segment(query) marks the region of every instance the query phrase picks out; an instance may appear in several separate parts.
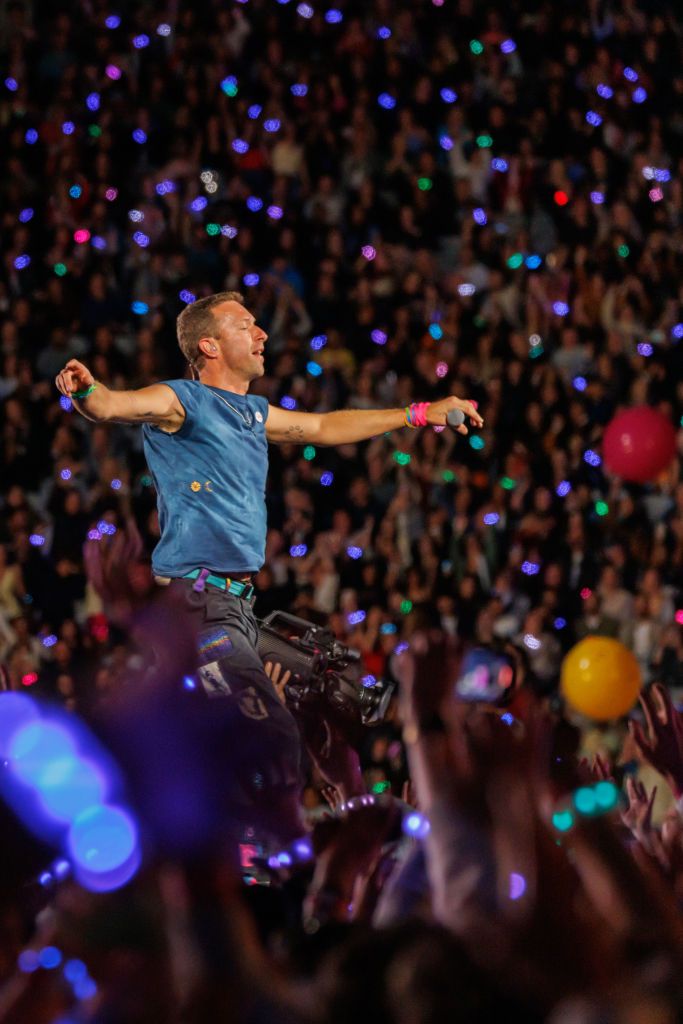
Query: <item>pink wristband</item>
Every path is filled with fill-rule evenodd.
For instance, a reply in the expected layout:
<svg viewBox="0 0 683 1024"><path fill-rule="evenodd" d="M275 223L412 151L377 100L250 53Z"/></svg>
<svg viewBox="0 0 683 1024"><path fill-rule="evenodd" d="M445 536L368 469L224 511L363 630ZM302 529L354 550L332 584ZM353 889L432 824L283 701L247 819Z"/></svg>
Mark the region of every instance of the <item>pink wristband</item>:
<svg viewBox="0 0 683 1024"><path fill-rule="evenodd" d="M425 427L428 425L427 416L427 410L431 403L427 402L423 402L419 403L412 403L410 407L411 418L415 426L420 427Z"/></svg>

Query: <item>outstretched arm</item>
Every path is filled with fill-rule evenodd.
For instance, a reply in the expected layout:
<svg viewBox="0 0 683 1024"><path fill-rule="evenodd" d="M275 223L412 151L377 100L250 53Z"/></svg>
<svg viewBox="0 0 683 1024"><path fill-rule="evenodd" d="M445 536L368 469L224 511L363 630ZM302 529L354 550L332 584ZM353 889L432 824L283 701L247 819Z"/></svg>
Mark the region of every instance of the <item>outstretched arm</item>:
<svg viewBox="0 0 683 1024"><path fill-rule="evenodd" d="M181 426L185 418L185 410L172 388L164 384L157 384L134 391L112 391L96 380L85 365L76 360L70 360L56 378L55 382L58 389L65 396L71 398L75 409L85 418L93 422L103 422L112 421L131 424L148 422L156 425L169 432L174 432ZM86 397L76 398L74 393L82 394L94 386L94 388Z"/></svg>
<svg viewBox="0 0 683 1024"><path fill-rule="evenodd" d="M274 406L269 406L269 413L266 425L267 440L277 443L313 443L322 446L328 446L355 442L371 438L386 432L406 426L404 409L368 410L351 409L322 414L293 412ZM452 396L429 405L426 413L428 424L445 426L448 412L461 409L475 427L483 427L483 421L472 402ZM464 435L469 432L464 424L455 429Z"/></svg>

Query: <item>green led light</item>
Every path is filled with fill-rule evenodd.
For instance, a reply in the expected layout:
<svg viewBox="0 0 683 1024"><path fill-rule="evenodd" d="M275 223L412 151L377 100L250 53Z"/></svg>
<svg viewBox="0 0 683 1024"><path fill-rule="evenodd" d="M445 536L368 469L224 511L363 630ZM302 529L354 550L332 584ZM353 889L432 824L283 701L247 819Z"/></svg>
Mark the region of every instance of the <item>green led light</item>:
<svg viewBox="0 0 683 1024"><path fill-rule="evenodd" d="M470 42L469 46L471 51L474 55L480 55L483 53L484 47L482 43L479 40L475 39Z"/></svg>
<svg viewBox="0 0 683 1024"><path fill-rule="evenodd" d="M530 359L534 359L538 357L543 354L544 350L542 345L538 345L531 348L529 352Z"/></svg>
<svg viewBox="0 0 683 1024"><path fill-rule="evenodd" d="M67 266L63 263L59 262L54 265L53 269L55 274L60 277L65 276L67 272Z"/></svg>
<svg viewBox="0 0 683 1024"><path fill-rule="evenodd" d="M407 614L411 611L413 607L413 603L409 599L405 599L401 601L400 608L401 614Z"/></svg>
<svg viewBox="0 0 683 1024"><path fill-rule="evenodd" d="M393 452L393 458L395 462L402 466L408 465L411 461L411 457L409 453L404 452L400 451Z"/></svg>
<svg viewBox="0 0 683 1024"><path fill-rule="evenodd" d="M314 459L316 455L316 451L315 447L311 445L307 445L303 450L303 456L305 460L310 461Z"/></svg>
<svg viewBox="0 0 683 1024"><path fill-rule="evenodd" d="M512 269L517 269L523 264L524 258L522 253L517 252L511 255L507 260L507 266Z"/></svg>
<svg viewBox="0 0 683 1024"><path fill-rule="evenodd" d="M574 819L570 810L566 810L559 812L555 812L552 817L552 823L555 829L560 832L566 832L570 830L574 823Z"/></svg>
<svg viewBox="0 0 683 1024"><path fill-rule="evenodd" d="M97 124L93 124L89 126L88 131L89 135L94 138L99 138L102 134L102 130Z"/></svg>
<svg viewBox="0 0 683 1024"><path fill-rule="evenodd" d="M600 500L595 503L595 510L598 516L606 516L609 512L609 507L607 503L601 500Z"/></svg>
<svg viewBox="0 0 683 1024"><path fill-rule="evenodd" d="M442 475L444 482L449 483L454 482L455 478L455 473L450 470L445 470Z"/></svg>
<svg viewBox="0 0 683 1024"><path fill-rule="evenodd" d="M236 96L238 92L238 87L236 83L232 82L227 82L222 84L222 88L224 92L227 96L232 97Z"/></svg>
<svg viewBox="0 0 683 1024"><path fill-rule="evenodd" d="M378 794L388 791L391 787L391 783L388 781L381 781L372 785L371 792Z"/></svg>
<svg viewBox="0 0 683 1024"><path fill-rule="evenodd" d="M153 480L150 475L143 475L140 480L141 485L147 487L152 486Z"/></svg>
<svg viewBox="0 0 683 1024"><path fill-rule="evenodd" d="M510 491L514 489L517 485L516 481L512 478L505 476L500 480L500 484L503 489Z"/></svg>
<svg viewBox="0 0 683 1024"><path fill-rule="evenodd" d="M582 787L577 789L573 796L573 801L576 808L579 813L585 815L590 815L595 813L597 805L596 799L592 788L586 787Z"/></svg>
<svg viewBox="0 0 683 1024"><path fill-rule="evenodd" d="M629 256L630 252L629 246L625 244L621 244L617 249L617 253L620 257L625 258Z"/></svg>
<svg viewBox="0 0 683 1024"><path fill-rule="evenodd" d="M476 138L476 143L479 148L491 148L493 144L493 140L491 136L487 134L482 134Z"/></svg>
<svg viewBox="0 0 683 1024"><path fill-rule="evenodd" d="M472 448L477 451L482 450L485 446L485 441L480 435L474 435L469 438L469 443Z"/></svg>
<svg viewBox="0 0 683 1024"><path fill-rule="evenodd" d="M220 225L214 223L210 223L206 225L206 231L208 235L213 236L220 234L221 230Z"/></svg>
<svg viewBox="0 0 683 1024"><path fill-rule="evenodd" d="M598 806L604 810L610 810L616 805L619 799L619 790L612 782L606 781L600 781L593 788L595 799Z"/></svg>
<svg viewBox="0 0 683 1024"><path fill-rule="evenodd" d="M432 189L433 183L431 179L427 177L423 177L418 179L417 183L418 187L421 191L427 191Z"/></svg>

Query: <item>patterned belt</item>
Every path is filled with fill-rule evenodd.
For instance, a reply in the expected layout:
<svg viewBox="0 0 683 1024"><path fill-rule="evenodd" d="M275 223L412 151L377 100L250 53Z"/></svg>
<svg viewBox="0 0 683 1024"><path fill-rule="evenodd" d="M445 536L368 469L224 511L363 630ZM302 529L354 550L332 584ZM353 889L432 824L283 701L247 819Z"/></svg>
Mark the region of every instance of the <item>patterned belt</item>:
<svg viewBox="0 0 683 1024"><path fill-rule="evenodd" d="M196 569L186 574L181 578L196 580L193 590L201 591L207 583L223 591L250 601L254 594L254 586L249 582L241 582L233 580L227 577L222 577L211 573L206 569Z"/></svg>

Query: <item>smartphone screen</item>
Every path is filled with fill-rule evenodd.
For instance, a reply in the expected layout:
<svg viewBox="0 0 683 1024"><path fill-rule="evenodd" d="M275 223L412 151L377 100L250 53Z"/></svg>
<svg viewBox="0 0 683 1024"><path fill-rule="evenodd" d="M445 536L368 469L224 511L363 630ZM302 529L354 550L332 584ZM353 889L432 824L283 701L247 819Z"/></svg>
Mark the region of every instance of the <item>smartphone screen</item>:
<svg viewBox="0 0 683 1024"><path fill-rule="evenodd" d="M461 700L473 702L498 703L510 692L514 684L515 670L512 661L507 655L480 646L467 652L463 658L459 677L455 685L456 694Z"/></svg>

